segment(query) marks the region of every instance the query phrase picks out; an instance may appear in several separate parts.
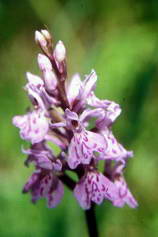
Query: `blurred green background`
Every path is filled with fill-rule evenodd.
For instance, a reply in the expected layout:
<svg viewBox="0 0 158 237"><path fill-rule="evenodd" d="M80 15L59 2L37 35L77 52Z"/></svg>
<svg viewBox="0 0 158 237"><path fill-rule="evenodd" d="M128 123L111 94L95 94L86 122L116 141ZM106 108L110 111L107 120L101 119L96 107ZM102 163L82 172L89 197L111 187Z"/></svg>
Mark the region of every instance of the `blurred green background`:
<svg viewBox="0 0 158 237"><path fill-rule="evenodd" d="M32 170L25 168L23 164L25 157L21 152L21 145L25 143L19 138L18 129L12 126L11 121L13 115L25 113L26 108L31 104L22 88L25 84L25 72L39 73L36 60L36 55L40 51L34 42L34 30L48 27L53 36L54 41L63 40L67 48L69 76L79 71L81 75L88 74L93 67L97 71L99 78L96 93L101 98L111 99L120 104L123 110L122 114L114 126L115 134L126 147L134 151L135 157L129 161L125 174L130 188L139 203L139 207L133 210L127 206L121 209L117 208L106 202L102 205L97 207L97 218L101 237L123 237L158 236L158 180L157 176L158 156L158 124L158 42L158 0L152 0L105 0L27 0L0 0L0 94L1 98L0 121L1 138L0 143L0 237L88 237L83 212L67 188L65 188L65 195L60 205L54 209L48 209L44 200L39 201L36 205L31 204L29 195L22 195L21 190Z"/></svg>

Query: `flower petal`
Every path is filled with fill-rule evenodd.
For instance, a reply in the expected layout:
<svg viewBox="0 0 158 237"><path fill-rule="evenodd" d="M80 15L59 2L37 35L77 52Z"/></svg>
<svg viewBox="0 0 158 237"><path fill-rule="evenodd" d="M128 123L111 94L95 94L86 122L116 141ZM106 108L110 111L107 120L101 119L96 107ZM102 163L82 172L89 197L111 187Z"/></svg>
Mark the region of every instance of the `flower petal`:
<svg viewBox="0 0 158 237"><path fill-rule="evenodd" d="M70 168L73 169L77 167L80 163L83 164L88 164L90 163L92 158L95 157L94 151L100 154L104 154L107 146L106 141L101 135L96 133L84 130L83 131L79 133L75 133L73 137L69 146L68 152L68 156L67 161Z"/></svg>
<svg viewBox="0 0 158 237"><path fill-rule="evenodd" d="M49 208L53 208L57 206L60 202L64 194L64 188L62 183L59 179L58 182L56 189L52 192L53 193L47 195L48 205Z"/></svg>
<svg viewBox="0 0 158 237"><path fill-rule="evenodd" d="M106 141L107 146L105 151L103 159L106 159L117 160L117 161L126 159L133 156L133 152L132 151L128 151L119 143L118 142L114 136L113 135L111 131L107 129L108 130L106 130L101 133L104 137Z"/></svg>
<svg viewBox="0 0 158 237"><path fill-rule="evenodd" d="M71 110L72 109L75 102L75 101L79 100L79 99L81 95L81 92L80 94L82 87L82 82L80 78L79 74L75 74L72 78L70 84L68 85L67 94L68 99L70 106Z"/></svg>
<svg viewBox="0 0 158 237"><path fill-rule="evenodd" d="M132 208L136 208L138 205L137 201L135 199L128 188L128 187L123 177L120 177L119 179L114 182L116 186L118 189L118 193L117 200L116 198L113 202L113 205L118 207L122 207L126 204Z"/></svg>
<svg viewBox="0 0 158 237"><path fill-rule="evenodd" d="M56 206L60 201L62 197L64 192L63 187L63 185L56 176L54 176L52 172L47 172L40 170L39 169L37 173L37 170L31 177L24 187L23 193L24 192L31 192L32 198L32 202L35 203L40 199L42 198L46 198L48 202L48 207L52 208Z"/></svg>
<svg viewBox="0 0 158 237"><path fill-rule="evenodd" d="M115 185L107 178L102 174L95 171L90 171L92 172L88 172L79 182L76 186L74 190L74 194L79 203L83 209L88 209L91 207L91 203L92 201L99 205L100 204L101 204L104 199L107 199L112 201L115 200L117 192L117 188L115 188Z"/></svg>
<svg viewBox="0 0 158 237"><path fill-rule="evenodd" d="M13 119L13 124L20 129L20 135L22 139L30 141L32 144L35 143L41 142L45 137L46 133L47 134L49 127L48 121L46 117L44 116L44 112L38 111L40 110L37 110L33 111L28 113L28 114L21 116L15 116Z"/></svg>

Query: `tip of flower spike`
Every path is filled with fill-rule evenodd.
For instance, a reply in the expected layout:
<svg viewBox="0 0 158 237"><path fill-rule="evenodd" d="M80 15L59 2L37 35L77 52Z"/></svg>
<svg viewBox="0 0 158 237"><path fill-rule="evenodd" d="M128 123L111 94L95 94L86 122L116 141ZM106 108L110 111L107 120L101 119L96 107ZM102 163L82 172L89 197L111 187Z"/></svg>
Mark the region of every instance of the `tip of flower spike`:
<svg viewBox="0 0 158 237"><path fill-rule="evenodd" d="M54 51L54 55L55 59L59 62L61 62L65 59L66 55L66 50L64 45L62 41L58 41L58 43L57 43L55 48Z"/></svg>
<svg viewBox="0 0 158 237"><path fill-rule="evenodd" d="M51 71L52 70L52 66L50 61L48 57L43 54L38 54L37 60L38 62L39 67L41 70L42 71L48 71L46 70Z"/></svg>
<svg viewBox="0 0 158 237"><path fill-rule="evenodd" d="M35 32L35 40L37 44L38 42L41 46L42 47L46 47L47 43L46 39L45 38L41 33L42 32L36 31Z"/></svg>
<svg viewBox="0 0 158 237"><path fill-rule="evenodd" d="M45 38L46 40L50 41L52 38L50 34L46 29L42 29L41 32Z"/></svg>
<svg viewBox="0 0 158 237"><path fill-rule="evenodd" d="M96 76L96 71L93 69L91 69L91 73L94 73Z"/></svg>

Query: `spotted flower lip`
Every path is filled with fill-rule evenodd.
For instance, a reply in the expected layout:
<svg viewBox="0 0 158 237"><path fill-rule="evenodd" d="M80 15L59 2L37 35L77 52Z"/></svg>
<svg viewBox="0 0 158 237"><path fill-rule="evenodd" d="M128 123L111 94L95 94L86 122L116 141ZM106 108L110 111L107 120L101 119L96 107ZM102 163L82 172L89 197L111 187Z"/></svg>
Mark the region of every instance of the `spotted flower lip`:
<svg viewBox="0 0 158 237"><path fill-rule="evenodd" d="M34 172L28 181L25 185L23 191L23 193L31 192L32 198L32 202L35 203L40 199L42 198L46 198L48 203L48 207L51 208L55 207L61 200L62 197L64 193L63 185L59 179L50 172L46 172L39 169Z"/></svg>
<svg viewBox="0 0 158 237"><path fill-rule="evenodd" d="M35 31L35 40L43 52L37 55L37 60L41 75L37 76L29 72L26 73L27 83L24 88L27 92L32 105L26 114L15 116L12 121L15 126L20 129L20 137L25 140L31 143L30 148L21 150L28 156L24 164L28 167L32 164L35 170L24 186L23 192L31 194L33 203L36 203L39 199L43 198L47 199L48 207L53 209L61 200L64 193L64 184L72 189L75 197L83 209L90 209L93 203L100 205L104 200L108 200L115 206L122 207L126 204L133 208L137 207L137 202L130 191L124 177L124 169L127 165L128 159L133 156L133 152L125 149L119 142L114 135L111 128L121 113L121 106L113 101L100 99L95 95L95 90L98 78L95 70L91 70L90 74L86 75L83 80L78 73L74 74L70 81L68 80L67 67L67 52L63 42L59 40L53 49L51 35L47 30ZM66 173L70 170L76 174L78 178L78 182L73 181ZM102 172L98 169L101 159L105 164L105 170Z"/></svg>
<svg viewBox="0 0 158 237"><path fill-rule="evenodd" d="M67 160L68 164L71 169L75 169L79 164L90 164L91 160L94 156L94 152L102 153L104 157L104 155L106 151L106 145L107 145L106 141L102 135L89 131L86 130L83 125L77 114L75 112L71 112L68 108L65 112L66 124L59 124L59 126L64 125L62 126L66 126L73 131L73 137L71 140L68 150L68 155Z"/></svg>
<svg viewBox="0 0 158 237"><path fill-rule="evenodd" d="M48 121L46 117L44 116L44 112L42 112L38 110L33 110L35 111L30 112L25 115L19 116L15 116L13 119L13 123L15 126L20 128L20 135L22 139L30 141L33 145L33 143L37 143L43 140L48 131L49 127Z"/></svg>
<svg viewBox="0 0 158 237"><path fill-rule="evenodd" d="M111 201L115 200L117 196L117 194L115 186L111 181L102 174L98 172L94 171L89 171L91 172L87 172L85 176L78 182L74 190L74 194L79 203L83 209L90 209L92 201L93 202L97 204L101 204L105 198Z"/></svg>
<svg viewBox="0 0 158 237"><path fill-rule="evenodd" d="M96 133L88 131L83 130L82 132L78 133L74 133L74 135L71 141L68 152L68 156L67 160L68 164L72 170L73 169L75 168L80 164L90 164L90 163L92 159L96 155L93 153L97 152L100 153L104 153L106 148L106 145L103 137L100 135Z"/></svg>

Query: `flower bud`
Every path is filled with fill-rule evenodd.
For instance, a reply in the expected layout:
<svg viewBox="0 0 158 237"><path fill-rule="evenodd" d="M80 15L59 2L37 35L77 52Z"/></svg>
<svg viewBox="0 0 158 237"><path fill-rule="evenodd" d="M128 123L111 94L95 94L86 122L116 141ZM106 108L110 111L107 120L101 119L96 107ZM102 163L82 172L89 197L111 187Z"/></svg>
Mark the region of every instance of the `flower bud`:
<svg viewBox="0 0 158 237"><path fill-rule="evenodd" d="M47 42L43 34L40 33L42 32L36 31L35 32L35 39L36 43L37 43L42 47L40 48L45 49L47 45Z"/></svg>
<svg viewBox="0 0 158 237"><path fill-rule="evenodd" d="M43 29L45 30L41 30L42 35L44 36L47 41L51 41L52 39L51 35L50 34L47 30Z"/></svg>
<svg viewBox="0 0 158 237"><path fill-rule="evenodd" d="M42 54L38 54L38 59L37 57L39 67L42 72L45 71L43 72L47 71L51 71L52 69L52 65L48 57Z"/></svg>
<svg viewBox="0 0 158 237"><path fill-rule="evenodd" d="M65 58L66 54L66 50L64 45L62 41L59 41L56 45L55 49L54 50L54 56L58 63L59 61L59 63L62 62Z"/></svg>
<svg viewBox="0 0 158 237"><path fill-rule="evenodd" d="M44 80L46 88L49 92L51 92L56 89L57 82L57 78L54 72L52 71L45 71L44 74Z"/></svg>

